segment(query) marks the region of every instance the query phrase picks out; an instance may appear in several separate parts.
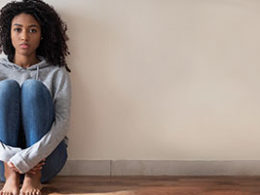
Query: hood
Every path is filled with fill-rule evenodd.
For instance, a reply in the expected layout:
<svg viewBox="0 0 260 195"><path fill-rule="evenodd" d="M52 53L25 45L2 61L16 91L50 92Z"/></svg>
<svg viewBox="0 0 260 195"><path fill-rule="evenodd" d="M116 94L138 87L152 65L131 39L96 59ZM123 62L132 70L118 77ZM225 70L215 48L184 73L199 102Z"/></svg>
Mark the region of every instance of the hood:
<svg viewBox="0 0 260 195"><path fill-rule="evenodd" d="M36 78L34 79L38 80L39 76L39 70L47 67L51 66L44 58L40 57L39 58L41 61L39 63L29 66L31 67L25 68L24 68L12 62L11 62L6 58L0 58L0 65L4 66L5 67L10 69L19 71L22 70L33 71L37 71L36 74Z"/></svg>

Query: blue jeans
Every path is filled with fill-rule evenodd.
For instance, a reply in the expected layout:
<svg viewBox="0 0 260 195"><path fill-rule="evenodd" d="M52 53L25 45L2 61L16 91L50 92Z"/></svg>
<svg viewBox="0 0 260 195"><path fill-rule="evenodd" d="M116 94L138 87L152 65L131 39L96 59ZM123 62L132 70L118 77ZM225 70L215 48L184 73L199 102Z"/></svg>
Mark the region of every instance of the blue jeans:
<svg viewBox="0 0 260 195"><path fill-rule="evenodd" d="M30 79L25 81L21 87L15 80L6 80L0 81L0 139L4 144L16 147L24 148L29 147L41 139L50 129L54 120L55 114L53 102L50 92L42 82ZM46 159L44 167L43 165L41 182L44 183L56 176L63 167L67 159L67 146L63 140L57 147ZM0 161L0 180L5 182L3 162Z"/></svg>

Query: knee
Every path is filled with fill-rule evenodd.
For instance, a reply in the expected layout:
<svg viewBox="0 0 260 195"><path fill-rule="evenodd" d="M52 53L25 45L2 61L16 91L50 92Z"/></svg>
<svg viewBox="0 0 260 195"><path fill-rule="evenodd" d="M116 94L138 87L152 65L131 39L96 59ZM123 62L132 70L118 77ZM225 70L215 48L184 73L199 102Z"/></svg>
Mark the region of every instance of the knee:
<svg viewBox="0 0 260 195"><path fill-rule="evenodd" d="M18 82L14 80L2 80L4 81L0 81L0 93L1 95L4 94L6 95L9 94L13 96L18 93L19 93L20 89L20 86Z"/></svg>
<svg viewBox="0 0 260 195"><path fill-rule="evenodd" d="M43 87L44 89L44 84L40 81L32 79L29 79L25 81L24 82L21 87L22 89L22 91L28 91L35 92L42 89Z"/></svg>
<svg viewBox="0 0 260 195"><path fill-rule="evenodd" d="M20 88L19 85L19 83L17 81L13 80L3 80L1 81L0 82L0 87L3 88Z"/></svg>
<svg viewBox="0 0 260 195"><path fill-rule="evenodd" d="M42 84L43 83L37 80L32 79L28 79L27 81L26 79L22 85L22 89L26 89L29 88L30 89L35 88L39 88Z"/></svg>
<svg viewBox="0 0 260 195"><path fill-rule="evenodd" d="M22 93L22 95L27 97L36 98L42 95L43 92L44 94L47 89L44 84L40 81L32 79L28 79L30 80L27 80L23 83L21 87Z"/></svg>

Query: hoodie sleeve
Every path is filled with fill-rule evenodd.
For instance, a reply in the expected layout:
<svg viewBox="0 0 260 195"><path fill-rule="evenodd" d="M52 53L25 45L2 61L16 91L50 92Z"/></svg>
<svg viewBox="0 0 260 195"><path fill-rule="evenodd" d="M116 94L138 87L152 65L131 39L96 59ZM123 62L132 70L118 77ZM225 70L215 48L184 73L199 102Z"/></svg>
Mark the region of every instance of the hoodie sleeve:
<svg viewBox="0 0 260 195"><path fill-rule="evenodd" d="M9 161L11 157L15 155L16 153L21 151L22 149L17 147L13 147L5 144L0 141L0 161L7 162Z"/></svg>
<svg viewBox="0 0 260 195"><path fill-rule="evenodd" d="M71 85L70 78L68 72L64 68L60 68L60 70L56 76L55 81L56 85L55 88L54 97L55 119L49 132L43 136L40 140L31 146L21 151L16 153L9 161L13 163L20 172L26 173L36 165L43 159L49 156L55 149L61 141L65 138L67 131L69 127L70 109L71 99Z"/></svg>

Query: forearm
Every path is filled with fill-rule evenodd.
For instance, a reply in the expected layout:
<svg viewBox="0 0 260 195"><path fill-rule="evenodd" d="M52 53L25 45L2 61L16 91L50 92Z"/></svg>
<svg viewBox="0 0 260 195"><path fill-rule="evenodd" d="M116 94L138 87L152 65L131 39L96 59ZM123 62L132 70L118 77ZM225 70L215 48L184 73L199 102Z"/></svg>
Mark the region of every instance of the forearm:
<svg viewBox="0 0 260 195"><path fill-rule="evenodd" d="M21 148L9 146L1 142L0 143L0 161L7 162L14 156L19 152L23 150Z"/></svg>

